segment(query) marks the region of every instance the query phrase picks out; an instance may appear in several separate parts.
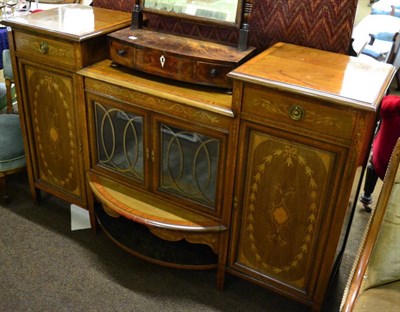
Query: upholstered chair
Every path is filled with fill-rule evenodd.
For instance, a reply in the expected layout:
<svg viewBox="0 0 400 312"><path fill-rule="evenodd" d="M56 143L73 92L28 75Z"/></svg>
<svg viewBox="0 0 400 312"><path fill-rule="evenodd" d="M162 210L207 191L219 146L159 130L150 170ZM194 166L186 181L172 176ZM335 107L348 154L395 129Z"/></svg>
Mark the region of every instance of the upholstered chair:
<svg viewBox="0 0 400 312"><path fill-rule="evenodd" d="M396 76L397 86L400 91L400 78L399 74L400 62L400 56L399 52L400 44L400 18L390 15L377 13L368 15L361 20L354 29L352 34L353 42L352 40L350 55L357 56L361 58L371 58L381 62L385 62L394 65L397 71ZM380 1L373 5L375 6L380 3Z"/></svg>
<svg viewBox="0 0 400 312"><path fill-rule="evenodd" d="M399 165L400 161L400 140L398 140L392 155L388 169L385 176L381 192L376 207L366 230L363 241L356 259L345 290L341 306L341 312L394 311L398 311L400 306L400 169Z"/></svg>
<svg viewBox="0 0 400 312"><path fill-rule="evenodd" d="M382 14L391 15L393 16L400 17L400 2L397 0L381 0L371 5L371 14Z"/></svg>
<svg viewBox="0 0 400 312"><path fill-rule="evenodd" d="M372 195L378 178L383 179L385 175L388 166L389 160L395 144L400 135L400 96L392 95L388 95L383 98L380 111L380 121L379 128L372 144L372 152L369 167L368 165L367 170L363 193L360 199L367 211L371 211L369 206L372 202Z"/></svg>
<svg viewBox="0 0 400 312"><path fill-rule="evenodd" d="M15 95L14 82L12 68L10 54L10 50L6 48L3 52L2 58L3 62L3 73L5 84L5 97L6 101L7 113L12 113L13 111L13 102Z"/></svg>
<svg viewBox="0 0 400 312"><path fill-rule="evenodd" d="M11 92L12 74L9 50L4 50L3 52L4 76L6 81L5 85L10 87L6 87L7 107L7 111L0 114L0 193L4 201L8 203L9 197L9 193L6 180L8 175L24 170L26 163L19 117L18 114L13 113L13 106Z"/></svg>

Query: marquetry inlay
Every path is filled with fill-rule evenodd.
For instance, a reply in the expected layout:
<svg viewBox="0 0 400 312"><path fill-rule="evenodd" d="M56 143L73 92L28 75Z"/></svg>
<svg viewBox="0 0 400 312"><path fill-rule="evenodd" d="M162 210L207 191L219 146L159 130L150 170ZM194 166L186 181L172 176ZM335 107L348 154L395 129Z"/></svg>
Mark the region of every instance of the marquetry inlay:
<svg viewBox="0 0 400 312"><path fill-rule="evenodd" d="M129 90L110 84L99 82L93 82L92 80L88 80L87 85L89 90L95 92L104 93L150 110L163 112L175 117L192 120L225 128L229 127L231 120L231 118L202 109L199 109L193 106L183 104L160 97L154 96L151 94ZM209 103L211 107L213 103Z"/></svg>
<svg viewBox="0 0 400 312"><path fill-rule="evenodd" d="M257 98L253 103L253 105L271 113L272 112L283 117L287 117L289 111L291 107L291 103L277 102L273 102L266 99L261 98ZM312 119L314 123L323 126L327 126L333 128L339 129L344 126L345 121L342 120L336 116L325 116L320 113L311 110L307 110L306 114L308 118Z"/></svg>
<svg viewBox="0 0 400 312"><path fill-rule="evenodd" d="M66 94L72 94L71 81L61 76L53 75L49 75L35 68L27 67L27 75L30 80L35 83L32 96L33 121L35 137L39 154L39 160L42 163L41 170L42 177L58 185L75 191L77 186L74 180L75 174L74 170L78 153L75 142L76 138L74 135L74 120L72 108L70 104L70 98ZM45 98L44 94L52 94ZM63 164L62 168L58 164ZM57 101L58 105L54 105Z"/></svg>
<svg viewBox="0 0 400 312"><path fill-rule="evenodd" d="M278 276L299 287L304 288L306 268L309 262L316 235L316 223L319 216L320 203L326 180L326 176L334 157L326 152L316 150L312 151L306 146L272 137L254 131L250 136L251 156L249 166L251 177L246 188L246 198L242 230L240 259L248 265L269 274ZM286 251L278 259L274 254ZM295 234L292 229L299 227ZM270 175L274 172L274 177ZM259 241L262 236L263 241Z"/></svg>

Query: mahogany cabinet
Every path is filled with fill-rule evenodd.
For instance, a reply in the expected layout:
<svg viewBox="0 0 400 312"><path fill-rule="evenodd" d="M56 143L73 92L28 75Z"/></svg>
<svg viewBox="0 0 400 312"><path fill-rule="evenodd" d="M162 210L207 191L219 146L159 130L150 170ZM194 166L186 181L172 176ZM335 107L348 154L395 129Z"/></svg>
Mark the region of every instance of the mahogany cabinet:
<svg viewBox="0 0 400 312"><path fill-rule="evenodd" d="M84 78L88 115L91 167L88 177L89 183L104 211L94 211L103 227L117 244L136 255L144 256L124 243L129 229L135 223L143 224L155 235L167 241L185 240L192 243L208 245L218 257L213 264L199 266L203 268L218 267L217 286L222 289L225 270L299 301L318 311L321 307L329 281L341 257L362 168L366 162L380 102L394 74L393 66L376 63L366 63L351 57L292 45L279 43L229 73L233 81L233 96L205 87L171 81L117 66L106 60L79 71ZM143 256L162 265L169 261ZM135 221L127 226L111 219ZM171 266L186 267L181 263L170 263ZM365 85L358 84L361 76ZM310 72L310 65L317 69ZM117 228L125 230L112 232Z"/></svg>
<svg viewBox="0 0 400 312"><path fill-rule="evenodd" d="M18 95L18 102L24 138L31 192L36 201L39 194L38 190L43 190L83 207L87 207L86 182L84 173L85 161L88 156L86 139L85 108L78 103L83 99L82 79L75 74L77 70L105 58L108 54L106 37L107 33L126 27L130 22L130 14L79 5L68 5L62 7L10 19L3 22L9 29L9 42L13 60L13 67ZM81 21L76 24L77 17Z"/></svg>
<svg viewBox="0 0 400 312"><path fill-rule="evenodd" d="M237 176L235 183L233 220L232 220L228 262L228 271L309 305L316 310L320 308L336 261L340 261L340 251L347 228L349 214L357 198L351 197L357 169L365 165L379 103L393 74L391 66L381 67L379 63L368 65L355 58L281 43L262 53L229 74L234 80L234 102L241 107Z"/></svg>
<svg viewBox="0 0 400 312"><path fill-rule="evenodd" d="M91 163L88 181L97 199L108 216L102 211L94 211L103 229L123 248L148 260L170 266L192 268L218 268L218 284L221 288L224 270L234 173L231 169L234 165L236 154L229 152L236 149L235 134L237 130L232 107L231 95L222 90L176 82L117 66L108 59L78 71L83 76L87 107ZM144 225L155 235L167 241L179 241L183 238L189 242L209 246L216 257L213 262L197 263L174 261L139 252L134 244L125 243L110 225L113 217L131 220L130 227L134 227L136 223Z"/></svg>
<svg viewBox="0 0 400 312"><path fill-rule="evenodd" d="M380 101L394 75L394 68L386 64L364 62L356 58L288 44L278 43L227 74L233 82L232 94L221 89L175 81L115 65L108 58L106 34L130 25L130 14L76 5L69 6L3 21L10 29L10 42L31 192L36 201L38 190L43 190L68 201L88 208L94 225L95 219L115 243L129 252L158 264L191 269L217 269L217 287L222 289L226 271L261 285L317 309L321 308L328 283L342 252L361 171L366 163ZM73 27L77 17L90 23Z"/></svg>

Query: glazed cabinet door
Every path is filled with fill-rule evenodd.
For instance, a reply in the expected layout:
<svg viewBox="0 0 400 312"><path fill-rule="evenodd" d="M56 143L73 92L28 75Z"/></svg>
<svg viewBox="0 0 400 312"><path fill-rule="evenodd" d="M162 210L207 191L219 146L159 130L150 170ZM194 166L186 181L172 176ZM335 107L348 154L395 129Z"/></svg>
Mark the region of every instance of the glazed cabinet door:
<svg viewBox="0 0 400 312"><path fill-rule="evenodd" d="M154 179L157 183L155 191L175 201L181 201L186 207L191 208L196 211L202 211L207 214L216 216L220 214L221 208L222 177L224 176L226 156L226 134L222 132L211 130L207 128L174 119L170 119L160 115L156 115L154 119L155 135L153 149L159 157Z"/></svg>
<svg viewBox="0 0 400 312"><path fill-rule="evenodd" d="M47 66L45 68L39 64L26 63L20 61L19 66L23 72L22 91L25 114L29 117L29 137L31 155L35 155L33 162L34 182L37 187L78 205L86 206L86 192L83 166L82 145L77 117L76 96L77 88L74 74L51 68Z"/></svg>
<svg viewBox="0 0 400 312"><path fill-rule="evenodd" d="M146 113L142 111L138 111L126 106L119 102L110 100L106 98L89 94L87 100L89 104L89 121L91 140L90 138L91 145L92 167L95 171L100 172L106 175L110 175L117 179L124 180L129 184L147 188L148 180L147 176L149 171L145 157L150 158L148 144L145 143L146 139L145 131L146 119Z"/></svg>
<svg viewBox="0 0 400 312"><path fill-rule="evenodd" d="M315 290L316 280L319 275L327 242L327 236L331 225L328 220L335 204L335 186L340 179L340 173L346 162L346 148L277 130L249 122L243 121L241 125L240 141L239 176L236 182L234 219L229 264L231 268L274 289L309 302Z"/></svg>
<svg viewBox="0 0 400 312"><path fill-rule="evenodd" d="M221 212L222 200L222 178L225 170L227 133L212 130L202 126L190 124L186 122L142 109L135 105L128 105L124 102L89 93L85 101L89 104L89 118L91 161L91 170L127 184L157 194L174 203L183 205L187 208L213 216L218 217Z"/></svg>

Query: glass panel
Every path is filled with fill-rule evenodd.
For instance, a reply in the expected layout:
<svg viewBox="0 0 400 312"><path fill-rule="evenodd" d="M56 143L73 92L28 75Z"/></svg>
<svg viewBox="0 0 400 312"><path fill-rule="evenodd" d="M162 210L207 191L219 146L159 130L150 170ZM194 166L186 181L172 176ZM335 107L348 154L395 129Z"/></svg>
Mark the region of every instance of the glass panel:
<svg viewBox="0 0 400 312"><path fill-rule="evenodd" d="M236 22L237 12L242 8L238 5L242 2L239 0L143 0L144 9L155 11L161 13L175 14L182 15L193 16L210 20L220 21L232 23Z"/></svg>
<svg viewBox="0 0 400 312"><path fill-rule="evenodd" d="M143 165L143 117L114 108L95 102L94 106L96 119L95 123L96 127L97 151L98 162L101 166L109 168L124 175L143 181L144 172Z"/></svg>
<svg viewBox="0 0 400 312"><path fill-rule="evenodd" d="M219 140L197 133L179 129L162 124L161 127L161 177L160 188L164 191L180 195L189 199L205 205L214 210L215 200L219 150L220 146Z"/></svg>

